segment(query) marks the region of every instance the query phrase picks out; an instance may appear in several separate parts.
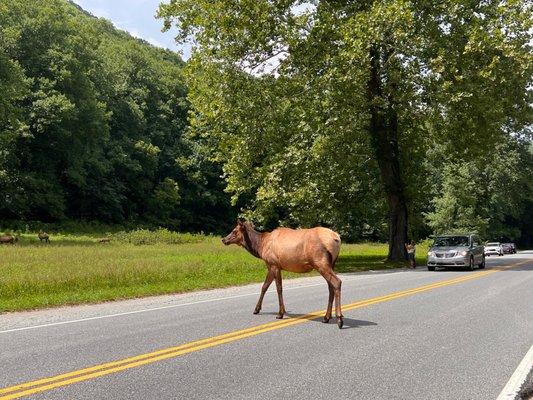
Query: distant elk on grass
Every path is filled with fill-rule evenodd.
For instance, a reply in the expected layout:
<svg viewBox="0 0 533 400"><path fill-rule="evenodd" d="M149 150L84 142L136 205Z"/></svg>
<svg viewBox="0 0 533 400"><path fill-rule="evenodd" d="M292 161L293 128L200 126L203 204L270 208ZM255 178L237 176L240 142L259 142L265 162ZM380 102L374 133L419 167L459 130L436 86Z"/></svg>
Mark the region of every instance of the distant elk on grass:
<svg viewBox="0 0 533 400"><path fill-rule="evenodd" d="M41 230L38 234L38 237L41 243L44 241L45 243L49 243L49 234Z"/></svg>
<svg viewBox="0 0 533 400"><path fill-rule="evenodd" d="M8 235L4 235L0 236L0 244L13 244L17 242L18 242L18 236Z"/></svg>

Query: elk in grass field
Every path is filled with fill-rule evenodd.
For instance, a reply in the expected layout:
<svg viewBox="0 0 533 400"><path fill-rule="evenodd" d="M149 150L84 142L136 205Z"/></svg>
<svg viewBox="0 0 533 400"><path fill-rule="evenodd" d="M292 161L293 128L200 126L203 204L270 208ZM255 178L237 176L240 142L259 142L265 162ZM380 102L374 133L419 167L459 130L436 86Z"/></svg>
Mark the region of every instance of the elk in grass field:
<svg viewBox="0 0 533 400"><path fill-rule="evenodd" d="M41 230L38 234L38 237L41 243L44 241L45 243L49 243L49 234Z"/></svg>
<svg viewBox="0 0 533 400"><path fill-rule="evenodd" d="M18 236L8 235L4 235L0 236L0 244L15 244L17 241L18 243Z"/></svg>

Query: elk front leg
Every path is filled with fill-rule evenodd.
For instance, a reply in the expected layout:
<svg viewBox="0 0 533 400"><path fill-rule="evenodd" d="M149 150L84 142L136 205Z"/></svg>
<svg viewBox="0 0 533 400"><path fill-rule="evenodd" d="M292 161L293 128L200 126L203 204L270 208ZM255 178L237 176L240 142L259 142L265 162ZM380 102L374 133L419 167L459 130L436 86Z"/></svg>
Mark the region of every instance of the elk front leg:
<svg viewBox="0 0 533 400"><path fill-rule="evenodd" d="M282 288L282 282L281 269L277 268L275 271L276 286L278 295L279 305L279 310L278 314L276 318L278 319L282 319L285 313L286 313L283 299Z"/></svg>
<svg viewBox="0 0 533 400"><path fill-rule="evenodd" d="M260 296L253 313L258 314L262 308L262 304L264 296L270 285L274 279L274 273L269 269L262 287Z"/></svg>

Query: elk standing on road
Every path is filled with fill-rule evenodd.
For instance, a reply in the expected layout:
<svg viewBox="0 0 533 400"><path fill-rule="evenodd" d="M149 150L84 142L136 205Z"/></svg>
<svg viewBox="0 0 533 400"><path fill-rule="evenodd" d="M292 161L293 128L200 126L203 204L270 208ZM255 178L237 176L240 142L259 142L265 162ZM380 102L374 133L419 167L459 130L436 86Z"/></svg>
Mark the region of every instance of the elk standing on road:
<svg viewBox="0 0 533 400"><path fill-rule="evenodd" d="M238 220L236 226L231 233L221 240L225 245L236 244L243 247L254 256L265 261L268 270L254 314L259 313L265 293L275 278L279 303L278 319L284 318L285 310L282 293L282 270L299 273L311 272L314 268L322 275L327 282L329 291L328 307L323 322L328 323L331 317L333 299L335 299L335 312L339 328L343 327L343 316L341 310L341 281L334 272L334 266L340 251L341 240L337 233L329 229L321 227L294 230L287 228L278 228L270 232L261 233L255 230L250 223Z"/></svg>
<svg viewBox="0 0 533 400"><path fill-rule="evenodd" d="M0 244L13 244L17 242L18 242L18 236L6 235L2 235L4 236L0 236Z"/></svg>
<svg viewBox="0 0 533 400"><path fill-rule="evenodd" d="M41 230L38 234L38 237L41 243L44 239L45 243L49 243L49 235Z"/></svg>

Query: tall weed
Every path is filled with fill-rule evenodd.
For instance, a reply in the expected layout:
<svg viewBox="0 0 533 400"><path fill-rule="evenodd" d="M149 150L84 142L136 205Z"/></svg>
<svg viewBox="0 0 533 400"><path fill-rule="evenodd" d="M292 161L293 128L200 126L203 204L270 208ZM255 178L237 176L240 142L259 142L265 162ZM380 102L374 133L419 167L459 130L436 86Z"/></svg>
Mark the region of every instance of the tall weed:
<svg viewBox="0 0 533 400"><path fill-rule="evenodd" d="M136 245L174 244L198 243L207 239L204 235L187 233L180 233L169 230L165 228L160 228L156 230L140 229L129 231L120 231L110 236L115 241L123 243L128 243Z"/></svg>

